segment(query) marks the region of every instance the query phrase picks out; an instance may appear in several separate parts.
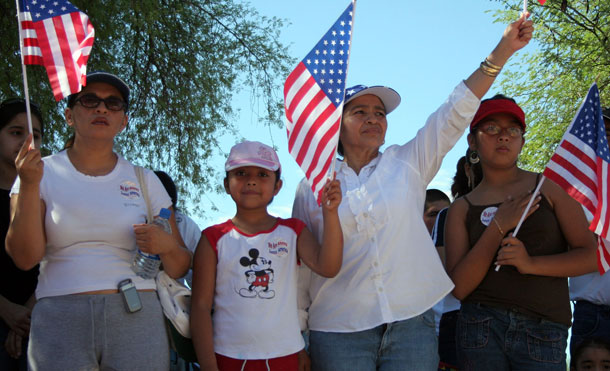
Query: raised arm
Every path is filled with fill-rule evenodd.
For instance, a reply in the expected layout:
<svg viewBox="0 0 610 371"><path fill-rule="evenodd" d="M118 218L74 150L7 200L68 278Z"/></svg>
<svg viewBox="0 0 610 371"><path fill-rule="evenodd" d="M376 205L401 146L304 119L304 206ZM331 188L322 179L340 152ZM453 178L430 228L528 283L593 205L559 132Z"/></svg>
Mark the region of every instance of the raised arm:
<svg viewBox="0 0 610 371"><path fill-rule="evenodd" d="M477 68L464 82L472 92L480 99L485 95L495 80L496 76L492 76L497 67L502 68L511 56L517 51L527 45L532 38L534 29L532 21L526 19L531 15L527 12L522 14L518 20L512 23L506 28L500 41L491 53L486 59L487 63L490 68L487 68L488 74L484 73L483 68Z"/></svg>
<svg viewBox="0 0 610 371"><path fill-rule="evenodd" d="M324 225L323 230L322 245L320 246L311 232L305 227L301 233L298 240L298 253L301 260L316 273L325 277L333 277L339 272L342 263L343 249L343 235L338 213L338 209L342 196L339 180L333 180L327 184L323 192L322 201L323 215Z"/></svg>
<svg viewBox="0 0 610 371"><path fill-rule="evenodd" d="M40 182L42 178L44 166L39 149L29 149L32 141L32 134L30 134L22 146L15 161L20 184L19 193L11 197L11 222L6 237L6 251L12 258L16 266L23 270L30 270L41 261L45 254L46 238L44 227L44 222L46 207L44 203L40 198Z"/></svg>

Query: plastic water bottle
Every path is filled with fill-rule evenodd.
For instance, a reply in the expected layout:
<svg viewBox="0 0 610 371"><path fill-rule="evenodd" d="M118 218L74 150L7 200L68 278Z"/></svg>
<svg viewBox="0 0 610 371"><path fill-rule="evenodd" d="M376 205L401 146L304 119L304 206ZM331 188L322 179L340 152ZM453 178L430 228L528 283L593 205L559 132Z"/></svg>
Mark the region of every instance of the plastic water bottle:
<svg viewBox="0 0 610 371"><path fill-rule="evenodd" d="M138 248L132 264L132 270L139 276L145 279L155 278L159 270L161 260L159 255L144 253ZM165 208L162 208L158 216L154 218L153 223L161 227L166 232L172 234L169 220L171 216L171 211Z"/></svg>

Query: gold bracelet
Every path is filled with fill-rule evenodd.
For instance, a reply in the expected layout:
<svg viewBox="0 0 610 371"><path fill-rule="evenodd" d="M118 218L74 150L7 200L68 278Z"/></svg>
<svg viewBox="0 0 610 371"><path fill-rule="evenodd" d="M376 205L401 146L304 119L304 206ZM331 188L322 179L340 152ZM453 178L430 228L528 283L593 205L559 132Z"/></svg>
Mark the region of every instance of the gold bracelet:
<svg viewBox="0 0 610 371"><path fill-rule="evenodd" d="M497 227L498 230L502 237L504 237L504 232L500 226L499 222L497 221L495 217L492 219Z"/></svg>
<svg viewBox="0 0 610 371"><path fill-rule="evenodd" d="M486 57L484 62L490 67L494 69L500 70L504 67L496 65L491 62L488 58L487 59Z"/></svg>
<svg viewBox="0 0 610 371"><path fill-rule="evenodd" d="M493 78L497 77L500 71L500 70L493 69L486 65L485 62L481 62L480 67L481 72L486 75Z"/></svg>

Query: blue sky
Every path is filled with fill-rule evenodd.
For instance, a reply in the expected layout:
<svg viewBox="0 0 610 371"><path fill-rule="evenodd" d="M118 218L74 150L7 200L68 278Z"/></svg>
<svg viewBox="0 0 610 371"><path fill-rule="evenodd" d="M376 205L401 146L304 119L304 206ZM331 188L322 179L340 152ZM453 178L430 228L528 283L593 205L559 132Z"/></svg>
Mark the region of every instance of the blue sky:
<svg viewBox="0 0 610 371"><path fill-rule="evenodd" d="M420 1L390 0L358 0L356 6L353 35L347 85L387 85L398 91L402 98L402 104L388 116L388 127L385 146L404 143L413 138L426 119L448 96L456 85L472 73L498 42L506 25L493 22L493 10L500 9L498 2L487 0L456 1L452 0ZM290 22L282 32L281 41L289 47L290 54L299 61L309 52L350 2L346 0L312 0L304 1L268 0L253 0L252 4L262 16L285 18ZM256 140L276 146L282 165L284 186L269 208L270 213L283 217L290 216L296 186L304 175L288 152L285 127L267 128L256 120L257 107L253 107L247 94L242 93L233 102L241 111L237 125L240 133L245 139ZM438 174L428 188L439 188L448 194L457 161L465 152L467 145L464 135L446 157ZM194 217L202 228L234 216L235 207L229 196L224 194L207 194L203 202L212 202L219 208L218 212L206 211L204 217ZM219 171L224 168L225 154L217 154L210 160ZM223 150L226 154L237 140L231 136L222 137ZM487 96L500 92L496 84ZM516 0L515 5L520 6L521 2Z"/></svg>

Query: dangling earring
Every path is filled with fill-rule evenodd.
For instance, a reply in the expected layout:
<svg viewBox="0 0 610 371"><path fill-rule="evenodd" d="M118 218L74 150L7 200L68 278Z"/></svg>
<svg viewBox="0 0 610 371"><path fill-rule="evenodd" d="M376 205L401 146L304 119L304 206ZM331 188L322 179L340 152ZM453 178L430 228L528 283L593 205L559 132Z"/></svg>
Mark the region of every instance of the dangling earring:
<svg viewBox="0 0 610 371"><path fill-rule="evenodd" d="M473 167L472 169L472 165L469 169L468 174L467 174L469 190L472 191L475 187L476 186L475 181L475 177Z"/></svg>
<svg viewBox="0 0 610 371"><path fill-rule="evenodd" d="M478 154L476 150L474 150L469 154L468 159L469 163L471 164L475 164L479 163L480 160Z"/></svg>

